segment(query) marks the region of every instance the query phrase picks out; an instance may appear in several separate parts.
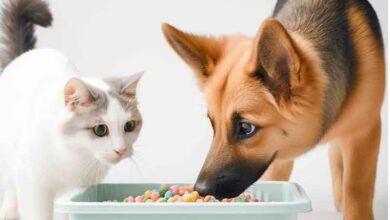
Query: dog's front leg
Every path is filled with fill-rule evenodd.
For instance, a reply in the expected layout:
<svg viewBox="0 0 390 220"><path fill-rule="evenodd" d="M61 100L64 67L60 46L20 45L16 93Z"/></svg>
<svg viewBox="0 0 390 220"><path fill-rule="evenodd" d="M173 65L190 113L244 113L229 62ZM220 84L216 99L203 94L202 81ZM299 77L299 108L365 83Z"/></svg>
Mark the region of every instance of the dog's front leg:
<svg viewBox="0 0 390 220"><path fill-rule="evenodd" d="M338 211L342 211L343 181L343 162L342 153L340 148L343 147L337 142L332 142L334 143L330 143L329 154L330 170L331 168L332 179L333 193L334 201L336 208Z"/></svg>
<svg viewBox="0 0 390 220"><path fill-rule="evenodd" d="M377 161L380 143L380 132L381 130L380 123L381 125L379 116L371 125L362 126L359 132L355 132L345 137L340 140L341 148L343 159L343 165L344 169L343 176L343 202L344 220L370 220L374 219L372 210Z"/></svg>
<svg viewBox="0 0 390 220"><path fill-rule="evenodd" d="M292 160L276 160L271 163L271 164L261 178L261 180L266 181L288 181L292 172L293 168L294 161Z"/></svg>

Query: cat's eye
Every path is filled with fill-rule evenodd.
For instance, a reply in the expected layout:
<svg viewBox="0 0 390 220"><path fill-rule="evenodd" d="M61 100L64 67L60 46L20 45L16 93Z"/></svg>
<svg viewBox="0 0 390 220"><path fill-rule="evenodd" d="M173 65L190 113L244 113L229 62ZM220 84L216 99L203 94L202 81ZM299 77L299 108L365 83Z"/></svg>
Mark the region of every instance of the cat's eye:
<svg viewBox="0 0 390 220"><path fill-rule="evenodd" d="M93 131L95 135L99 137L103 137L107 135L108 133L108 129L107 125L103 124L99 124L101 125L95 125L97 126L93 127Z"/></svg>
<svg viewBox="0 0 390 220"><path fill-rule="evenodd" d="M135 128L136 124L137 123L133 120L126 122L124 127L124 131L127 132L132 132Z"/></svg>

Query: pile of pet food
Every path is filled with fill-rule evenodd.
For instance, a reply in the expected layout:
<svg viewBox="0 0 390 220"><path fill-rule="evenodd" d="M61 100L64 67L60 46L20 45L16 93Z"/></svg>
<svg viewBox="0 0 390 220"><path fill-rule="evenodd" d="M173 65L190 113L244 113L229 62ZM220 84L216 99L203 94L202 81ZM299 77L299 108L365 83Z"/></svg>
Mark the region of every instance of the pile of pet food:
<svg viewBox="0 0 390 220"><path fill-rule="evenodd" d="M194 190L193 186L164 185L159 186L159 189L148 190L143 193L143 195L133 196L128 196L121 201L127 203L195 203L214 203L218 202L227 203L250 203L263 202L263 200L259 198L256 198L250 194L246 193L242 194L235 198L226 199L219 200L214 197L210 195L204 196L200 196L198 192ZM117 200L109 201L104 202L121 202Z"/></svg>

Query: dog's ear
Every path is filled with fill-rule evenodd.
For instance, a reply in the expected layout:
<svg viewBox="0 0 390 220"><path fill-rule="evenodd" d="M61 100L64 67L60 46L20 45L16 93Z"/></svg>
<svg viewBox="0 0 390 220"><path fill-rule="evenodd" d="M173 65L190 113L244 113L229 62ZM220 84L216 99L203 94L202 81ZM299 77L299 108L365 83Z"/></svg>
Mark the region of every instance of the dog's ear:
<svg viewBox="0 0 390 220"><path fill-rule="evenodd" d="M217 62L220 57L222 44L221 44L220 40L210 37L196 35L184 32L168 24L164 23L162 26L162 30L167 41L170 45L183 60L193 69L198 80L200 84L204 83L208 76L212 73L215 66Z"/></svg>
<svg viewBox="0 0 390 220"><path fill-rule="evenodd" d="M255 64L255 69L252 73L256 77L260 79L261 81L268 89L275 98L278 103L282 100L288 100L291 95L291 90L300 82L300 75L301 59L292 39L289 34L280 22L274 19L267 19L260 27L255 39L254 47L251 62Z"/></svg>

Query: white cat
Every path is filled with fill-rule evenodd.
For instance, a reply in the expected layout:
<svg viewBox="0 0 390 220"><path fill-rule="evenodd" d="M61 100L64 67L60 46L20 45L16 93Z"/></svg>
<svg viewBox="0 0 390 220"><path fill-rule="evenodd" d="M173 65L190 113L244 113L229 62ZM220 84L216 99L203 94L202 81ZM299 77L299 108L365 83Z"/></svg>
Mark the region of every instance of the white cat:
<svg viewBox="0 0 390 220"><path fill-rule="evenodd" d="M7 65L0 76L0 157L1 165L7 173L6 190L0 215L0 219L9 219L20 218L28 220L53 220L53 206L55 198L63 192L80 186L98 183L106 174L110 166L132 155L132 146L139 134L142 123L136 100L136 86L142 74L137 74L126 78L96 79L77 79L77 71L65 56L53 49L33 49L35 41L33 30L34 23L45 27L51 23L51 16L46 4L38 0L14 0L3 10L4 36L2 42L5 47L5 56L2 60L3 66Z"/></svg>

